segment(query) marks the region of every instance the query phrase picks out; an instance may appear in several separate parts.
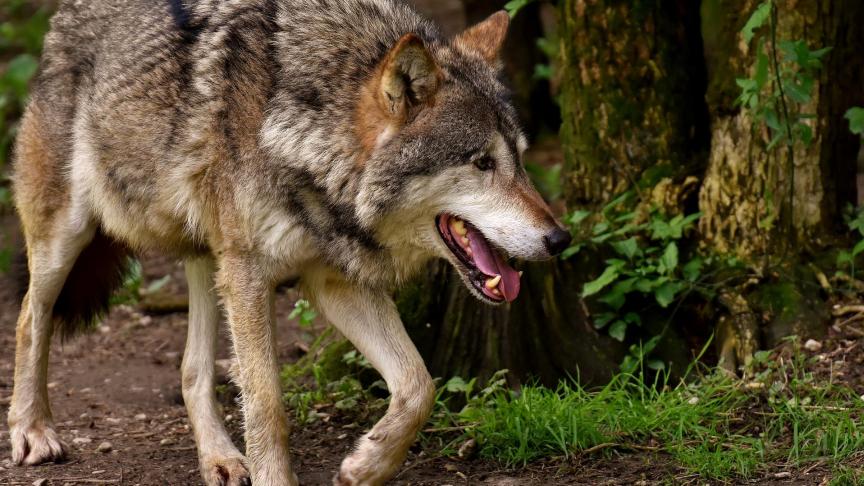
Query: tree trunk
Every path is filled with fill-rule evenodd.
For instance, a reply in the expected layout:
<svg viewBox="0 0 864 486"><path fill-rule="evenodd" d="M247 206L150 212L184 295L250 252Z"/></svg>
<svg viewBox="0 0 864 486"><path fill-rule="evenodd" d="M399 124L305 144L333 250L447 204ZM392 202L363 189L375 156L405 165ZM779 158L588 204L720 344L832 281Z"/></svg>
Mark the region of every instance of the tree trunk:
<svg viewBox="0 0 864 486"><path fill-rule="evenodd" d="M613 195L633 186L649 167L665 167L670 175L700 174L705 165L709 139L707 113L703 99L705 84L698 6L689 1L667 2L644 0L630 2L613 0L602 1L564 0L562 10L562 115L563 119L562 140L565 150L567 199L570 206L595 205L608 201Z"/></svg>
<svg viewBox="0 0 864 486"><path fill-rule="evenodd" d="M641 172L661 161L678 175L691 174L704 165L708 138L707 113L701 100L704 92L698 10L683 2L667 10L658 2L603 1L590 3L566 0L561 9L563 115L566 162L563 177L570 207L599 203L640 176ZM506 367L517 382L531 376L549 384L569 375L593 384L605 379L616 370L626 350L623 345L594 330L581 295L583 281L597 265L596 256L580 255L570 260L526 265L521 295L513 304L489 308L471 296L451 270L437 265L428 277L398 296L403 318L435 376L483 377ZM684 361L691 359L683 343L671 352ZM675 68L680 64L695 67L694 74Z"/></svg>
<svg viewBox="0 0 864 486"><path fill-rule="evenodd" d="M850 106L863 104L864 60L858 52L864 41L864 2L844 2L841 10L837 2L818 0L776 0L776 39L781 40L804 40L811 50L833 45L823 61L823 68L817 73L812 100L800 109L817 116L807 122L814 132L810 145L797 141L790 152L794 163L790 163L788 149L769 150L767 140L771 138L762 121L754 119L750 110L743 109L734 102L741 92L735 79L753 76L758 42L746 43L739 33L760 1L731 2L707 0L703 1L703 34L709 79L706 98L711 114L712 141L708 169L700 192L699 205L703 215L700 226L703 247L712 252L733 254L751 263L763 277L761 281L725 295L720 301L732 316L718 323L717 341L720 357L731 371L747 364L752 351L775 345L783 337L793 334L804 336L820 334L828 317L817 287L800 283L813 281L812 271L798 266L803 257L827 241L822 237L837 228L843 206L856 200L856 160L860 141L850 133L843 115ZM770 52L772 43L770 23L760 31Z"/></svg>
<svg viewBox="0 0 864 486"><path fill-rule="evenodd" d="M812 100L802 108L803 112L817 114L816 118L807 122L813 130L812 144L795 143L793 152L794 164L791 170L786 150L767 150L767 135L748 111L734 104L740 92L734 78L752 74L757 42L745 43L740 34L741 29L759 2L754 0L735 3L707 0L703 4L706 21L703 29L706 46L705 50L710 81L706 97L711 114L712 141L709 165L700 195L700 208L704 214L700 226L704 244L715 251L746 257L758 257L779 251L800 252L820 242L820 235L833 228L843 207L856 201L855 175L859 141L849 131L843 116L846 110L864 97L864 60L858 51L864 40L864 4L857 2L844 3L841 9L837 2L818 0L777 0L777 39L805 40L811 49L830 46L834 48L824 60L824 68L818 72Z"/></svg>

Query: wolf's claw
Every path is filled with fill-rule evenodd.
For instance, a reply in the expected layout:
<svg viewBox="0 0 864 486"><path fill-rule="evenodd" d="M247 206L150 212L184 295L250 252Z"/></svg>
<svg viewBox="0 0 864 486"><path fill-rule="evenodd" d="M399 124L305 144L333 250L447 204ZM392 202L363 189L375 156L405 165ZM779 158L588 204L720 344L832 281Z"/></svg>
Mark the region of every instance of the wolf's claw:
<svg viewBox="0 0 864 486"><path fill-rule="evenodd" d="M206 458L202 459L201 463L203 475L207 486L251 486L251 479L242 457L220 457L218 458Z"/></svg>
<svg viewBox="0 0 864 486"><path fill-rule="evenodd" d="M55 462L63 460L66 456L66 447L52 427L43 425L33 425L26 427L13 427L10 433L12 445L12 460L17 465L32 466L48 462Z"/></svg>

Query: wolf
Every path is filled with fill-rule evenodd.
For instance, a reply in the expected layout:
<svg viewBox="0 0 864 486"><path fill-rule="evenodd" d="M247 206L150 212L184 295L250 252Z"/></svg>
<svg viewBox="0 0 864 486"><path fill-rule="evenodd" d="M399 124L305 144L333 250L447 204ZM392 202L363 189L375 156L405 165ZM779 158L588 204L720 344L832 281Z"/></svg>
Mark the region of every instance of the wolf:
<svg viewBox="0 0 864 486"><path fill-rule="evenodd" d="M502 11L450 39L402 2L380 0L64 0L54 16L15 147L14 195L25 237L30 278L17 323L14 390L8 417L14 463L28 465L60 460L67 453L53 422L47 394L48 353L53 334L67 339L103 313L132 253L157 249L184 260L190 299L188 336L182 363L182 392L196 443L203 480L208 486L249 484L275 486L299 484L290 462L288 425L283 406L274 341L274 288L281 282L295 279L318 310L364 354L385 380L392 396L385 416L360 438L335 475L335 485L379 485L395 474L433 405L434 383L401 322L390 293L436 257L448 260L478 299L491 304L511 303L520 291L520 276L509 259L545 259L566 249L571 239L532 186L521 162L527 143L501 77L500 52L510 17ZM214 396L214 351L222 306L233 343L245 426L245 455L233 444L221 421Z"/></svg>

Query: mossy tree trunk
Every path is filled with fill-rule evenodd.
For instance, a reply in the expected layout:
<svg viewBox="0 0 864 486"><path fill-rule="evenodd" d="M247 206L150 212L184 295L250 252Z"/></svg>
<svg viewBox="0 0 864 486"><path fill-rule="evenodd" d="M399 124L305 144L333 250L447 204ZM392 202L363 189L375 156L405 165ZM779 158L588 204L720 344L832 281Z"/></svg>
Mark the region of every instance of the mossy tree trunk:
<svg viewBox="0 0 864 486"><path fill-rule="evenodd" d="M701 243L707 251L732 254L749 262L763 278L755 286L752 280L737 290L727 289L720 300L730 315L719 319L717 330L718 353L731 371L746 363L754 350L773 345L786 335L818 335L827 319L810 270L803 272L797 264L819 250L841 222L840 213L845 204L856 202L856 160L860 141L850 133L843 115L848 108L864 102L864 59L859 52L864 43L864 2L836 2L824 0L776 0L776 39L793 41L804 40L811 50L830 46L834 49L823 58L823 68L817 72L812 99L799 110L816 116L805 121L813 131L812 143L795 142L791 162L786 147L768 151L768 141L771 137L761 120L755 120L750 112L734 102L741 92L735 78L753 77L758 41L747 44L739 33L760 1L726 2L719 0L702 1L703 35L709 81L706 98L711 118L711 151L699 198ZM769 23L758 32L770 53L772 39Z"/></svg>
<svg viewBox="0 0 864 486"><path fill-rule="evenodd" d="M645 169L661 163L671 169L668 174L682 177L704 167L708 140L707 111L698 109L704 92L698 10L685 1L668 9L663 2L583 1L567 0L561 4L562 86L563 139L566 155L564 185L570 207L599 204L631 183ZM617 369L625 347L593 329L588 310L580 296L582 284L596 266L591 256L581 255L571 260L526 265L522 292L514 304L490 308L470 296L452 270L436 265L430 276L399 295L400 311L434 376L486 376L505 367L517 381L530 376L550 384L570 374L586 382L600 382ZM676 67L697 66L695 73Z"/></svg>
<svg viewBox="0 0 864 486"><path fill-rule="evenodd" d="M805 121L814 132L811 144L795 143L791 167L786 150L767 150L769 136L761 121L752 119L751 112L734 104L741 91L734 79L752 75L757 42L745 43L739 32L760 1L730 2L707 0L703 2L705 50L710 81L706 97L711 115L712 139L710 161L700 194L700 208L704 213L700 226L704 245L719 252L757 258L778 251L799 252L820 244L820 236L839 222L838 215L845 204L856 202L855 182L858 141L849 131L843 116L846 109L864 99L864 59L860 54L864 29L864 3L815 0L775 0L777 12L777 40L805 40L810 49L833 47L824 59L824 68L818 72L811 101L801 108L801 112L815 114L815 118ZM762 30L769 50L771 40L767 27Z"/></svg>

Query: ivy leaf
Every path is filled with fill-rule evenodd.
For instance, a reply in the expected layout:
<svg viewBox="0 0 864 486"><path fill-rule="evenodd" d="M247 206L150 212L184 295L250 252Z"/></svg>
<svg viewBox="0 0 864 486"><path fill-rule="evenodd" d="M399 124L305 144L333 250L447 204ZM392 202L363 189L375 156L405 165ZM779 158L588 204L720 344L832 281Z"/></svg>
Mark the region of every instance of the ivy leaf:
<svg viewBox="0 0 864 486"><path fill-rule="evenodd" d="M805 104L809 102L811 98L810 89L808 89L807 83L799 84L793 81L783 83L786 94L795 102L801 104Z"/></svg>
<svg viewBox="0 0 864 486"><path fill-rule="evenodd" d="M599 330L603 328L607 325L613 320L617 317L617 314L613 312L605 312L607 313L598 314L593 321L594 328Z"/></svg>
<svg viewBox="0 0 864 486"><path fill-rule="evenodd" d="M853 258L859 254L863 251L864 251L864 240L860 240L854 247L851 255Z"/></svg>
<svg viewBox="0 0 864 486"><path fill-rule="evenodd" d="M568 259L580 252L583 246L582 244L578 244L570 247L565 250L560 256L561 259Z"/></svg>
<svg viewBox="0 0 864 486"><path fill-rule="evenodd" d="M620 342L623 342L625 338L627 326L626 322L622 320L618 320L613 323L609 330L609 335L614 339Z"/></svg>
<svg viewBox="0 0 864 486"><path fill-rule="evenodd" d="M507 3L503 7L509 14L511 18L515 17L518 12L523 8L533 2L535 0L512 0Z"/></svg>
<svg viewBox="0 0 864 486"><path fill-rule="evenodd" d="M633 288L634 283L637 281L637 278L630 278L616 283L609 292L607 292L600 298L598 300L606 304L617 311L622 308L626 300L626 294L630 292Z"/></svg>
<svg viewBox="0 0 864 486"><path fill-rule="evenodd" d="M683 289L683 285L678 282L667 282L655 290L655 298L659 305L664 308L668 307L674 301L677 294Z"/></svg>
<svg viewBox="0 0 864 486"><path fill-rule="evenodd" d="M860 134L864 133L864 108L858 107L852 107L845 113L844 117L849 120L850 131L854 134Z"/></svg>
<svg viewBox="0 0 864 486"><path fill-rule="evenodd" d="M755 34L754 31L764 25L770 14L772 6L770 2L766 1L759 5L748 20L741 32L744 38L745 42L749 44L752 40Z"/></svg>
<svg viewBox="0 0 864 486"><path fill-rule="evenodd" d="M626 240L613 242L609 243L615 251L629 259L632 260L634 256L641 254L641 252L639 248L635 237L632 237Z"/></svg>
<svg viewBox="0 0 864 486"><path fill-rule="evenodd" d="M692 259L682 267L682 273L685 278L686 279L691 282L695 282L699 278L703 264L703 259L700 257L695 257Z"/></svg>
<svg viewBox="0 0 864 486"><path fill-rule="evenodd" d="M763 42L760 42L760 46L758 50L756 68L753 80L755 85L754 87L756 91L761 90L765 85L768 79L769 73L769 59L763 48Z"/></svg>
<svg viewBox="0 0 864 486"><path fill-rule="evenodd" d="M591 213L590 211L582 210L575 210L569 217L567 221L569 225L574 226L578 225L588 217Z"/></svg>
<svg viewBox="0 0 864 486"><path fill-rule="evenodd" d="M670 242L667 246L663 254L660 258L660 269L661 273L670 273L676 269L678 265L678 258L679 254L677 244L674 242Z"/></svg>
<svg viewBox="0 0 864 486"><path fill-rule="evenodd" d="M619 277L618 267L610 264L598 278L593 281L586 283L583 288L582 297L587 297L596 294Z"/></svg>

